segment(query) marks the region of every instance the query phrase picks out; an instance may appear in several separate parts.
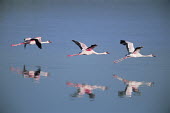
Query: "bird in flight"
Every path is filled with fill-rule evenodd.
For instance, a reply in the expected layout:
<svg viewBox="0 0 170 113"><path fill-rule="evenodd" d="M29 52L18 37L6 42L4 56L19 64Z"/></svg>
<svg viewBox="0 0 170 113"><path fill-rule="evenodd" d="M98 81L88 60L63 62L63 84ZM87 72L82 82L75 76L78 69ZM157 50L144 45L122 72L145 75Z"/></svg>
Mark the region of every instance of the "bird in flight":
<svg viewBox="0 0 170 113"><path fill-rule="evenodd" d="M105 54L109 54L109 52L98 53L93 50L97 45L96 44L92 45L89 47L88 47L83 43L73 40L72 41L79 46L82 51L81 52L77 54L69 55L67 56L71 56L84 55L88 55L95 54L100 55Z"/></svg>
<svg viewBox="0 0 170 113"><path fill-rule="evenodd" d="M134 44L131 42L123 40L121 40L120 43L121 44L126 46L128 53L126 56L120 59L114 61L114 63L117 63L123 61L125 59L135 57L135 58L138 57L156 57L156 56L152 54L146 55L142 55L140 52L140 51L143 47L144 46L134 48Z"/></svg>
<svg viewBox="0 0 170 113"><path fill-rule="evenodd" d="M43 37L37 37L33 38L26 38L25 37L24 42L17 44L13 44L10 46L14 46L23 45L24 43L24 47L25 49L27 44L34 45L36 44L38 48L42 49L42 44L45 43L53 43L50 41L43 41L45 42L41 41L41 38Z"/></svg>

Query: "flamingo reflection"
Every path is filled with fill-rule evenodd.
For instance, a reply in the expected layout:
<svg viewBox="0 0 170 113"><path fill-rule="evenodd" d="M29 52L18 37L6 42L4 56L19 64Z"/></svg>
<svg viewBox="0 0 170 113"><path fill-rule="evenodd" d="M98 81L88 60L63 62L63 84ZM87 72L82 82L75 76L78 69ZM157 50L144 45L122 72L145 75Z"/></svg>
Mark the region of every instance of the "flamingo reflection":
<svg viewBox="0 0 170 113"><path fill-rule="evenodd" d="M14 72L17 72L18 74L22 74L24 78L34 78L32 79L36 81L40 80L41 75L42 76L46 76L45 77L49 76L49 72L45 72L41 71L41 66L35 66L38 68L35 70L27 70L25 65L24 65L22 70L18 68L11 67L10 70Z"/></svg>
<svg viewBox="0 0 170 113"><path fill-rule="evenodd" d="M153 86L154 83L152 82L145 82L131 81L124 79L116 75L114 75L112 76L123 82L126 84L126 87L124 91L120 91L118 92L118 96L123 97L131 97L133 92L136 94L141 95L141 91L140 93L139 88L141 86L145 86L143 85L148 86Z"/></svg>
<svg viewBox="0 0 170 113"><path fill-rule="evenodd" d="M95 98L95 94L93 92L94 89L99 89L103 90L103 91L107 89L107 87L106 86L102 86L92 85L84 84L74 83L69 82L65 83L69 86L78 88L77 89L77 91L73 94L70 96L75 97L81 97L86 94L90 97L88 98L92 98L91 99Z"/></svg>

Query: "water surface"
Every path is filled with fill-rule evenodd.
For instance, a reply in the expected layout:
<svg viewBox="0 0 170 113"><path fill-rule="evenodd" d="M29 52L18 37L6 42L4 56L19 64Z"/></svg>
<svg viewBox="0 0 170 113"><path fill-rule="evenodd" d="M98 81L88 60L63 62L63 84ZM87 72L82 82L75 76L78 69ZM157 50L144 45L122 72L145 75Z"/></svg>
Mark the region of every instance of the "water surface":
<svg viewBox="0 0 170 113"><path fill-rule="evenodd" d="M0 109L2 113L114 113L169 113L169 82L170 78L168 74L170 73L169 67L170 63L169 59L170 55L169 42L169 24L170 17L169 12L170 4L168 0L137 0L85 0L37 0L33 1L29 0L5 0L0 2L0 49L1 53L0 66L1 77L0 84L0 88L1 92L0 97ZM130 98L126 97L122 98L117 93L125 89L125 85L121 82L113 77L114 74L131 81L155 82L154 87L140 87L140 95L133 94ZM125 46L118 44L121 39L130 41L134 43L135 47L140 46L144 46L140 53L147 54L154 53L157 58L131 58L114 65L113 61L122 57L127 53ZM108 90L94 89L95 98L92 99L86 94L80 97L75 97L69 96L78 90L74 87L68 87L67 82L82 84L86 84L92 86L105 86ZM110 55L97 55L83 56L67 57L67 55L80 52L80 48L71 41L73 39L84 43L88 45L97 44L95 51L100 52L109 51ZM12 47L9 45L22 42L25 37L35 37L40 35L44 41L50 40L54 43L48 44L44 44L42 51L34 45L28 46L25 50L23 46ZM36 72L40 67L42 72L49 73L49 76L39 76L41 79L35 80L34 76L23 77L24 64L27 71ZM10 68L20 70L20 72L14 71Z"/></svg>

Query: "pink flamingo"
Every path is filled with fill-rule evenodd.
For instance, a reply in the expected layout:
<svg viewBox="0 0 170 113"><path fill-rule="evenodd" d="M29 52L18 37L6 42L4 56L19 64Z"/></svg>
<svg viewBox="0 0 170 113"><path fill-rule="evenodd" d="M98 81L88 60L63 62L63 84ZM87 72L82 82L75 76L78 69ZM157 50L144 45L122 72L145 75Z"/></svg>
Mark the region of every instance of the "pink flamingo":
<svg viewBox="0 0 170 113"><path fill-rule="evenodd" d="M104 54L109 54L109 52L98 53L93 50L97 45L96 44L92 45L89 47L88 47L83 43L73 40L72 41L79 46L82 51L83 52L80 52L79 54L67 55L70 56L85 55L88 55L95 54L99 55Z"/></svg>
<svg viewBox="0 0 170 113"><path fill-rule="evenodd" d="M14 46L23 45L24 43L24 47L25 49L27 44L33 45L35 44L39 47L38 48L42 49L42 44L45 43L53 43L50 41L46 41L42 42L41 39L43 37L36 37L34 38L26 38L25 37L24 42L17 44L13 44L10 46Z"/></svg>
<svg viewBox="0 0 170 113"><path fill-rule="evenodd" d="M152 54L148 55L144 55L140 54L140 50L144 47L143 46L134 48L134 47L133 43L132 43L128 41L122 40L121 39L120 44L126 45L126 47L128 51L128 55L127 55L124 57L120 59L114 61L114 63L118 63L128 58L130 58L135 57L133 58L140 57L156 57L156 56Z"/></svg>

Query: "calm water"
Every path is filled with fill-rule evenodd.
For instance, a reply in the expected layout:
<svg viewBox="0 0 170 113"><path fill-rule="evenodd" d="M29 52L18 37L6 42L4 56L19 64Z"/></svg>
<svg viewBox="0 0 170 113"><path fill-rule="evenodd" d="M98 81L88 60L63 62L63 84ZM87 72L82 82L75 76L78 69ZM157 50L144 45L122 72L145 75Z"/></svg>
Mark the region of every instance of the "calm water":
<svg viewBox="0 0 170 113"><path fill-rule="evenodd" d="M0 66L1 77L0 82L0 112L3 113L169 113L170 96L169 85L170 62L169 60L170 56L169 41L170 17L169 13L170 9L170 2L166 0L93 0L7 0L1 0L0 5L0 49L1 53ZM157 58L131 58L114 65L113 61L124 56L127 52L124 46L118 43L123 39L133 42L137 46L145 46L140 53L147 54L155 54ZM147 86L139 87L140 93L132 93L131 97L123 96L119 96L118 92L125 90L127 85L113 77L114 74L131 81L155 82L152 87ZM81 50L71 41L73 39L78 41L83 42L89 46L92 44L97 44L95 51L100 52L109 51L110 55L97 55L83 56L67 57L67 55L77 53ZM22 42L25 37L35 37L40 35L44 41L50 40L54 43L48 44L44 44L42 50L38 49L35 45L28 46L25 50L23 46L11 47L10 45ZM80 91L83 91L80 86L85 86L92 89L85 92L91 91L93 95L84 94ZM33 74L28 76L29 72ZM33 76L35 72L37 76Z"/></svg>

